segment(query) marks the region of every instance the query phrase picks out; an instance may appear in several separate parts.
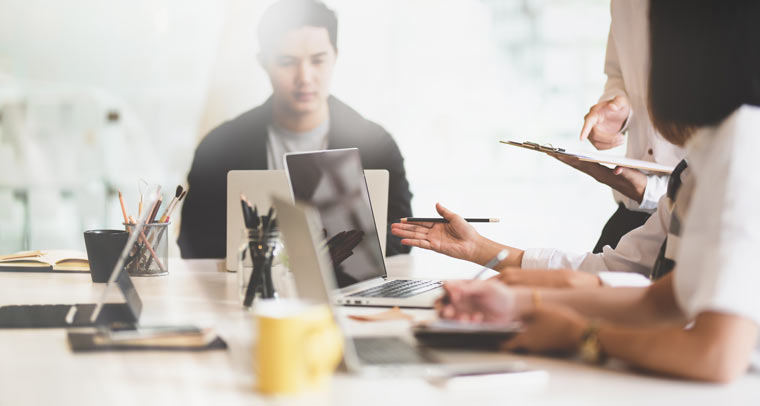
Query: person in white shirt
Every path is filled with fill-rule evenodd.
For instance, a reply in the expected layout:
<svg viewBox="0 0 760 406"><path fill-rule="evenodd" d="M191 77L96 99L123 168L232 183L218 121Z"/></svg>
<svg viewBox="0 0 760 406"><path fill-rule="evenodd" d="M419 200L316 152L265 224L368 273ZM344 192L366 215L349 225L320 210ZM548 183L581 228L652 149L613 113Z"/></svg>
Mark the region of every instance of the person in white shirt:
<svg viewBox="0 0 760 406"><path fill-rule="evenodd" d="M647 288L531 289L510 288L497 281L459 281L445 284L446 296L439 303L439 313L443 318L500 323L521 319L524 330L504 345L504 349L556 354L579 352L588 361L603 361L607 355L652 373L713 382L728 382L744 374L748 367L760 368L760 295L756 294L760 283L756 253L760 245L760 213L757 209L760 186L754 159L760 147L760 39L760 2L749 0L694 0L685 8L679 2L655 1L650 5L651 61L649 106L655 127L672 143L687 146L682 183L675 196L667 243L660 249L672 262L661 278Z"/></svg>
<svg viewBox="0 0 760 406"><path fill-rule="evenodd" d="M626 157L675 166L684 156L684 150L663 138L654 128L649 118L647 102L648 70L649 66L647 10L650 1L611 0L611 22L608 39L604 72L607 78L603 94L585 117L581 135L582 140L587 138L598 150L607 150L626 143ZM598 181L611 187L618 209L607 222L592 252L600 253L606 245L615 248L622 236L643 224L658 207L658 202L665 193L668 181L668 175L646 174L634 169L619 167L613 170L598 164L585 162L567 157L557 157L562 161L590 175Z"/></svg>
<svg viewBox="0 0 760 406"><path fill-rule="evenodd" d="M554 248L520 249L503 245L483 237L455 214L438 204L435 209L450 223L434 225L394 224L391 230L394 235L404 238L402 244L417 246L483 265L489 262L502 249L508 249L511 255L495 268L504 282L514 285L552 286L647 285L670 226L672 203L665 195L669 176L645 175L637 170L626 168L609 169L598 164L557 157L565 162L624 192L628 198L616 190L615 195L622 205L608 222L593 252L571 252ZM608 80L601 100L587 116L582 135L587 136L598 148L603 149L620 145L626 139L619 130L629 128L627 156L674 166L683 158L684 149L663 138L653 126L649 117L647 102L648 70L649 62L647 1L635 2L613 0L611 8L612 17L605 70ZM631 214L632 210L644 210L642 216ZM632 186L636 181L642 186L638 190Z"/></svg>

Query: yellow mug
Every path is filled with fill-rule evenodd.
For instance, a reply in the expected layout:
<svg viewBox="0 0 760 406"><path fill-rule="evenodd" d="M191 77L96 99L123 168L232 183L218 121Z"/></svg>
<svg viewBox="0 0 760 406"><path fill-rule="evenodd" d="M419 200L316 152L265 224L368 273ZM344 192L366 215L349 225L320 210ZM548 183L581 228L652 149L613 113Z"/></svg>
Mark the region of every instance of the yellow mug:
<svg viewBox="0 0 760 406"><path fill-rule="evenodd" d="M308 390L316 390L325 385L342 358L343 340L340 332L327 305L316 305L293 299L263 300L256 303L255 312L257 321L258 339L255 347L254 368L257 372L258 389L264 394L293 394Z"/></svg>

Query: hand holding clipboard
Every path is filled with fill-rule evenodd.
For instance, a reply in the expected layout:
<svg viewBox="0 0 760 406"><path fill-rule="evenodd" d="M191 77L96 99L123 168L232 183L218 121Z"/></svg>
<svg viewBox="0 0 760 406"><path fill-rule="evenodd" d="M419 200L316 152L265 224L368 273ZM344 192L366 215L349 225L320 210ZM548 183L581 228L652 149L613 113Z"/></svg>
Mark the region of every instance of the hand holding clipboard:
<svg viewBox="0 0 760 406"><path fill-rule="evenodd" d="M592 153L575 153L569 152L562 148L555 147L550 144L543 145L531 142L500 141L501 143L545 153L552 156L566 164L593 177L597 181L609 186L637 202L642 201L647 184L647 177L641 172L649 172L661 175L669 175L674 168L668 166L646 161L617 156ZM612 169L604 165L615 165Z"/></svg>
<svg viewBox="0 0 760 406"><path fill-rule="evenodd" d="M573 158L582 161L628 168L663 174L668 174L672 172L674 167L646 161L617 156L594 153L577 153L569 152L562 148L555 147L550 144L540 144L528 141L524 142L508 141L500 141L500 143L519 147L545 153L557 157L562 157Z"/></svg>

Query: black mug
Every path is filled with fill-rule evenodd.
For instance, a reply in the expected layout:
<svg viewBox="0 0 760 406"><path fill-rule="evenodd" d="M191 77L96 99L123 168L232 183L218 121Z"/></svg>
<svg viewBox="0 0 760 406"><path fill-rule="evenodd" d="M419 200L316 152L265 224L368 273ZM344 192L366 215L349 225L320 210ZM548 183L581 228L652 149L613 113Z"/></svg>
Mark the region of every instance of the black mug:
<svg viewBox="0 0 760 406"><path fill-rule="evenodd" d="M125 246L129 237L129 232L122 230L89 230L84 232L84 236L92 281L98 283L103 283L108 281L119 257Z"/></svg>

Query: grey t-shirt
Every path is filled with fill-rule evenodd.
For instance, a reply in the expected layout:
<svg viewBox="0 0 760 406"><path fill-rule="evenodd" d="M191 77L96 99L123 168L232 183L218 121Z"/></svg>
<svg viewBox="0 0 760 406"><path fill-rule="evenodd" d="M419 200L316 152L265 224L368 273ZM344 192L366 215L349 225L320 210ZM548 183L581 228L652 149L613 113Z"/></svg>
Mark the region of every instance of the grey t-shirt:
<svg viewBox="0 0 760 406"><path fill-rule="evenodd" d="M280 170L285 169L283 155L287 153L313 151L326 149L328 144L327 134L329 127L329 120L327 120L312 130L304 132L293 132L282 128L274 124L268 125L267 162L267 168L271 170L276 169Z"/></svg>

